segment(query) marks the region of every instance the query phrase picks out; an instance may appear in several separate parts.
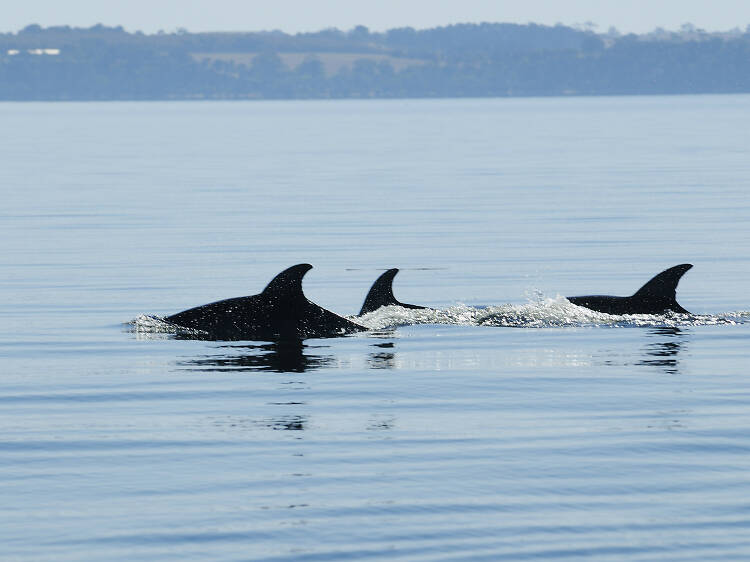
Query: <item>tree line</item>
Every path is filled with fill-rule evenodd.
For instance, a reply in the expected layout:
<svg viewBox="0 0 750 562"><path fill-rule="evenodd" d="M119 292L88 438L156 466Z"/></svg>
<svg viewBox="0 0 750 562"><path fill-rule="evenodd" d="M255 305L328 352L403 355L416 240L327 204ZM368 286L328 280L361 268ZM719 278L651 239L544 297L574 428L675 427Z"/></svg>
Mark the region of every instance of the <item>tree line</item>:
<svg viewBox="0 0 750 562"><path fill-rule="evenodd" d="M362 26L349 31L330 29L312 33L287 34L280 32L229 33L130 33L119 27L96 26L85 28L29 26L16 33L0 34L0 100L83 100L301 98L516 96L715 93L750 92L750 31L708 34L687 25L679 32L656 32L644 35L599 34L590 29L553 26L484 23L455 25L424 30L404 28L375 33ZM332 72L326 67L326 58L345 53L354 60ZM298 53L296 65L285 64L286 54ZM40 54L39 48L60 50L58 54Z"/></svg>

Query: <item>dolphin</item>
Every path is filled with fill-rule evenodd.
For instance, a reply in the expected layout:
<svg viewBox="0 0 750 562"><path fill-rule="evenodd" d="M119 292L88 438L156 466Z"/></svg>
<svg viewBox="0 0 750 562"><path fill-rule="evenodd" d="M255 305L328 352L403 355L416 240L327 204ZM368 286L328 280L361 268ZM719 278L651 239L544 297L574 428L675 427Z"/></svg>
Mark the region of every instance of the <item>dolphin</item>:
<svg viewBox="0 0 750 562"><path fill-rule="evenodd" d="M616 315L631 314L660 314L670 311L688 314L690 313L676 302L676 288L679 281L686 272L693 267L692 264L681 264L670 268L658 274L645 284L632 296L624 297L601 295L567 297L567 300L576 305L588 308L595 311Z"/></svg>
<svg viewBox="0 0 750 562"><path fill-rule="evenodd" d="M383 306L398 306L411 309L426 309L426 307L410 304L402 303L397 300L393 294L392 283L395 276L400 270L397 268L392 268L385 272L376 279L366 297L358 316L361 316L369 312L373 312Z"/></svg>
<svg viewBox="0 0 750 562"><path fill-rule="evenodd" d="M175 325L204 332L198 339L235 341L240 340L287 341L338 336L368 329L321 307L308 300L302 292L302 277L313 267L308 264L298 264L287 269L275 276L260 294L223 300L189 309L167 317L166 321Z"/></svg>

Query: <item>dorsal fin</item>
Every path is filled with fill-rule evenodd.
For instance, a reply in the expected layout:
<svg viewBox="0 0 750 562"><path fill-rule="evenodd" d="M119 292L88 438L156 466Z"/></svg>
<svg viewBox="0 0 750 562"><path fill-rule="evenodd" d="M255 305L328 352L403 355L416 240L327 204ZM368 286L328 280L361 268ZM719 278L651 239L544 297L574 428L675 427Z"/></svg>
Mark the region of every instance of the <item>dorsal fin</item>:
<svg viewBox="0 0 750 562"><path fill-rule="evenodd" d="M291 267L281 272L270 281L261 294L268 297L304 297L302 290L302 279L307 272L313 267L309 264L303 263Z"/></svg>
<svg viewBox="0 0 750 562"><path fill-rule="evenodd" d="M392 287L393 279L400 270L397 268L392 268L380 275L373 284L365 299L362 308L359 313L359 316L372 312L384 306L399 306L411 309L423 309L426 307L415 305L402 303L395 298Z"/></svg>
<svg viewBox="0 0 750 562"><path fill-rule="evenodd" d="M367 313L372 312L383 306L397 305L401 304L395 298L392 289L392 283L395 276L399 270L398 268L392 268L380 275L373 284L365 299L359 314L360 316Z"/></svg>
<svg viewBox="0 0 750 562"><path fill-rule="evenodd" d="M681 264L670 268L656 275L636 292L632 298L651 302L660 302L665 304L665 309L683 313L688 313L688 311L681 307L676 301L676 288L682 276L693 267L692 264Z"/></svg>

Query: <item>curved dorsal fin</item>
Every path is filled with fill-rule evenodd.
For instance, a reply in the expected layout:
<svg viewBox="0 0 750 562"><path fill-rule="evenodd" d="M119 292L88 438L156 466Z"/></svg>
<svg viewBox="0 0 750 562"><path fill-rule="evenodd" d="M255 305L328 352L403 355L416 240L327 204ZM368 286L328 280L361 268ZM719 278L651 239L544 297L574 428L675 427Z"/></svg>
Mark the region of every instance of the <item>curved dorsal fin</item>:
<svg viewBox="0 0 750 562"><path fill-rule="evenodd" d="M279 273L270 281L261 294L265 296L278 298L279 297L304 297L302 290L302 279L307 272L313 267L309 264L303 263L291 267Z"/></svg>
<svg viewBox="0 0 750 562"><path fill-rule="evenodd" d="M365 299L362 308L359 313L360 316L367 313L372 312L383 306L398 305L402 304L396 300L392 290L392 283L395 276L399 270L398 268L392 268L380 275L373 284Z"/></svg>
<svg viewBox="0 0 750 562"><path fill-rule="evenodd" d="M682 308L676 301L676 288L682 276L693 267L692 264L681 264L670 268L656 275L636 292L632 298L653 301L663 302L669 305L665 308L678 312L687 313L688 311Z"/></svg>
<svg viewBox="0 0 750 562"><path fill-rule="evenodd" d="M403 303L397 300L393 294L392 284L395 276L400 270L396 268L392 268L383 273L373 284L365 299L362 308L359 313L359 316L372 312L383 306L398 306L411 309L425 309L426 307L410 304Z"/></svg>

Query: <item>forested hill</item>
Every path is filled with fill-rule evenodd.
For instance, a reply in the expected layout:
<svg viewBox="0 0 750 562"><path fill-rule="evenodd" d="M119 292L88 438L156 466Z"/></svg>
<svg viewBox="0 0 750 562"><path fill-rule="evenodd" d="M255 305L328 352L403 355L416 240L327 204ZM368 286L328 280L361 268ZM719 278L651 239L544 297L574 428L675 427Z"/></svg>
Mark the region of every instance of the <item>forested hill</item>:
<svg viewBox="0 0 750 562"><path fill-rule="evenodd" d="M147 35L99 25L85 29L31 25L16 33L0 34L0 100L89 100L422 97L719 93L750 92L750 32L706 33L686 25L678 32L660 31L645 35L600 34L571 27L483 23L455 25L424 30L402 28L376 34L361 26L346 32L334 29L292 35L279 32L227 33L162 33Z"/></svg>

